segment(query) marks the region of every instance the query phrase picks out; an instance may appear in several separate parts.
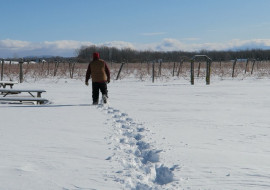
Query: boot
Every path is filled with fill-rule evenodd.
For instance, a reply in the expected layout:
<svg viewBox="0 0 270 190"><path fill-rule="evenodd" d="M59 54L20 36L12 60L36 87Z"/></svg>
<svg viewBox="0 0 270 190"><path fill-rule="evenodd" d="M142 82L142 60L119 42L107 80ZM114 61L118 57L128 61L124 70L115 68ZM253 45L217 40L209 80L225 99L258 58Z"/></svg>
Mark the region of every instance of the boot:
<svg viewBox="0 0 270 190"><path fill-rule="evenodd" d="M93 105L98 105L98 100L93 100Z"/></svg>
<svg viewBox="0 0 270 190"><path fill-rule="evenodd" d="M107 95L103 94L105 95L102 95L102 99L104 104L108 103L107 102Z"/></svg>

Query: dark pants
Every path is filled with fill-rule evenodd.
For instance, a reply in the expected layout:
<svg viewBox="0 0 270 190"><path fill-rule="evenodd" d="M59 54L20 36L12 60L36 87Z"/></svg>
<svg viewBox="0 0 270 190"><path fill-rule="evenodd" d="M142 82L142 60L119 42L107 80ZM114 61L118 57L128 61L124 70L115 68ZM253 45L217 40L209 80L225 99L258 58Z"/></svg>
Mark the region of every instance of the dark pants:
<svg viewBox="0 0 270 190"><path fill-rule="evenodd" d="M102 95L106 95L108 97L107 83L105 82L92 82L92 95L93 103L98 103L99 97L99 90L101 91Z"/></svg>

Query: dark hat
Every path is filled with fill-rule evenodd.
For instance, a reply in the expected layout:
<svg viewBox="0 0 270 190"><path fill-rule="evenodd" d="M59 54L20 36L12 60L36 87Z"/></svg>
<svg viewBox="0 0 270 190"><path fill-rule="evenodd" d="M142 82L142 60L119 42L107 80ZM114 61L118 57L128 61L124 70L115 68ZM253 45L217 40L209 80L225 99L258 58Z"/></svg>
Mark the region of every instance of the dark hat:
<svg viewBox="0 0 270 190"><path fill-rule="evenodd" d="M93 54L93 59L99 59L100 58L99 53L95 52Z"/></svg>

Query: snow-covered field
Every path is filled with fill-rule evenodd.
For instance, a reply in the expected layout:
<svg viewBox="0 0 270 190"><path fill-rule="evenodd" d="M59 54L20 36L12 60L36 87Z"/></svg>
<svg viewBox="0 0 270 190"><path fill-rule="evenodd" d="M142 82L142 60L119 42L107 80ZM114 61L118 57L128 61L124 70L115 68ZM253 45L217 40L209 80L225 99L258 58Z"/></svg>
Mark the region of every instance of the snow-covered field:
<svg viewBox="0 0 270 190"><path fill-rule="evenodd" d="M243 80L233 79L212 79L211 85L206 86L204 81L195 81L195 85L191 86L187 80L172 79L167 81L143 82L132 79L113 81L108 85L109 91L109 106L91 106L91 87L86 87L83 81L67 79L49 79L19 84L13 88L37 88L47 90L42 96L50 100L50 104L38 106L33 105L7 104L0 104L1 123L0 128L0 189L7 190L92 190L135 189L140 190L157 189L228 190L270 189L270 119L269 115L270 107L270 79L257 79L247 78Z"/></svg>

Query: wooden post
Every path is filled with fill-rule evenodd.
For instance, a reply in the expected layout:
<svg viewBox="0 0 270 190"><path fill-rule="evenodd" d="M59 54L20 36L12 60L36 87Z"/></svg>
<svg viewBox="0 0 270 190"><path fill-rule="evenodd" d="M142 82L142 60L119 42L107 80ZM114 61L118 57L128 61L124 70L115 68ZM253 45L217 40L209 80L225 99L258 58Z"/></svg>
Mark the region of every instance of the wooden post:
<svg viewBox="0 0 270 190"><path fill-rule="evenodd" d="M210 83L211 68L211 61L209 60L207 60L206 65L206 85L209 85Z"/></svg>
<svg viewBox="0 0 270 190"><path fill-rule="evenodd" d="M235 68L237 60L236 58L233 64L233 66L232 77L234 77Z"/></svg>
<svg viewBox="0 0 270 190"><path fill-rule="evenodd" d="M245 69L245 75L248 69L249 58L248 60L247 58Z"/></svg>
<svg viewBox="0 0 270 190"><path fill-rule="evenodd" d="M191 85L194 85L194 60L191 60Z"/></svg>
<svg viewBox="0 0 270 190"><path fill-rule="evenodd" d="M124 64L124 62L123 62L120 67L116 80L118 80L122 69Z"/></svg>
<svg viewBox="0 0 270 190"><path fill-rule="evenodd" d="M23 81L23 60L22 58L19 62L20 73L19 74L20 83L24 82Z"/></svg>
<svg viewBox="0 0 270 190"><path fill-rule="evenodd" d="M172 76L174 77L175 67L176 67L176 63L174 61L173 68L173 72Z"/></svg>
<svg viewBox="0 0 270 190"><path fill-rule="evenodd" d="M50 66L49 62L51 61L48 61L48 63L47 67L48 65L47 70L47 75L49 75L50 71Z"/></svg>
<svg viewBox="0 0 270 190"><path fill-rule="evenodd" d="M54 76L56 76L59 65L59 61L55 61L54 74Z"/></svg>
<svg viewBox="0 0 270 190"><path fill-rule="evenodd" d="M152 68L152 83L154 83L155 75L155 61L153 61Z"/></svg>
<svg viewBox="0 0 270 190"><path fill-rule="evenodd" d="M1 70L1 80L3 80L4 68L4 59L2 59Z"/></svg>
<svg viewBox="0 0 270 190"><path fill-rule="evenodd" d="M252 66L251 74L253 74L253 72L256 60L254 58Z"/></svg>

